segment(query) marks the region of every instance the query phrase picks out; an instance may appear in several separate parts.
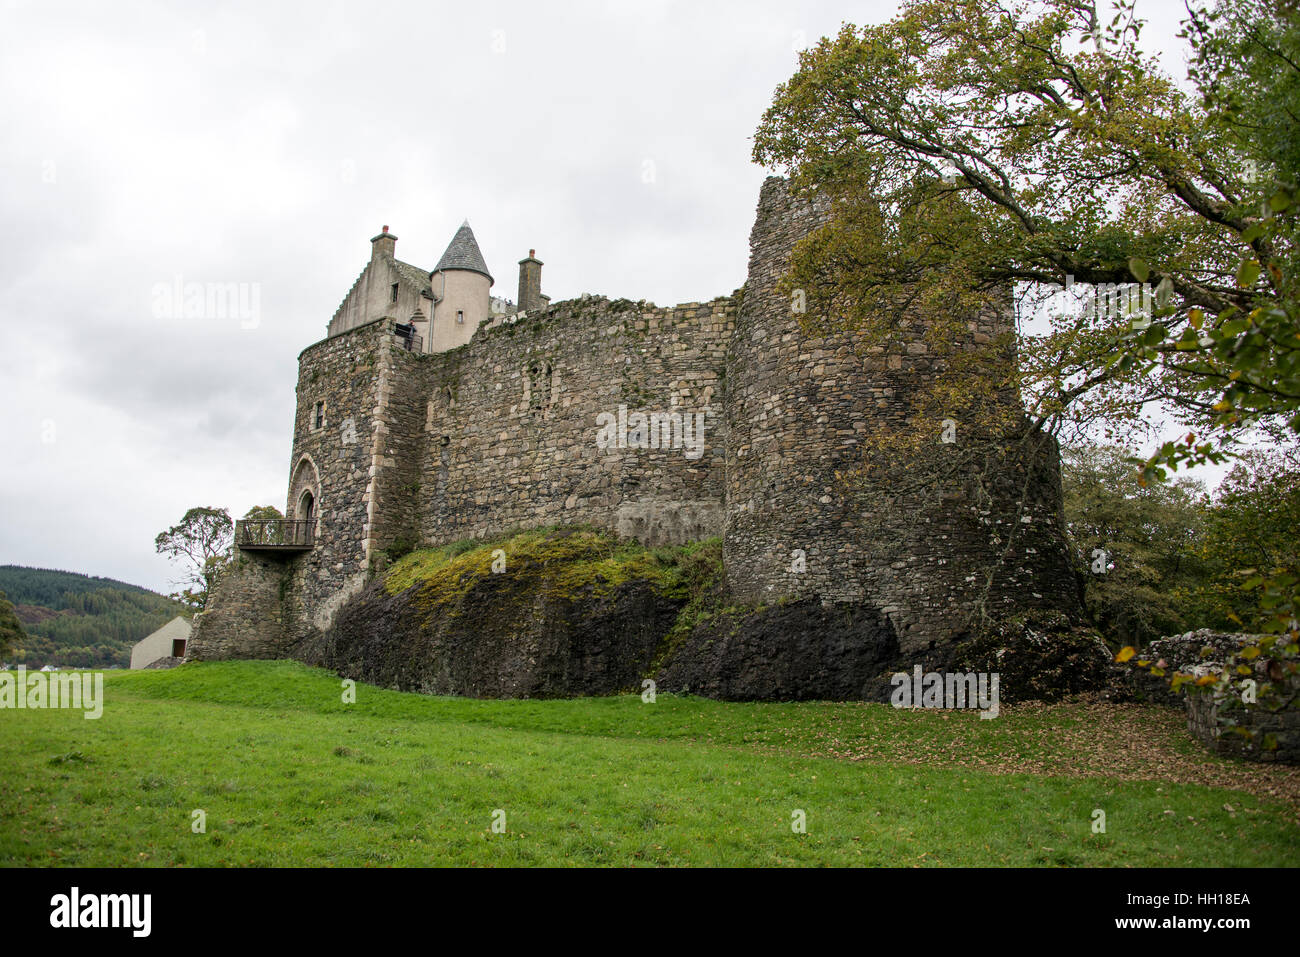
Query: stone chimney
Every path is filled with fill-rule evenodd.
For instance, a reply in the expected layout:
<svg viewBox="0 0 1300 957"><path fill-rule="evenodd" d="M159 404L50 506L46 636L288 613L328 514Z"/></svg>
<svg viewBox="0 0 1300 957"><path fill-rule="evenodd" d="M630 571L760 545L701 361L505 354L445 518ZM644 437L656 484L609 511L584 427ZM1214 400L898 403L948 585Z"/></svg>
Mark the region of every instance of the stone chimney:
<svg viewBox="0 0 1300 957"><path fill-rule="evenodd" d="M535 258L535 249L530 249L529 256L519 262L519 284L517 308L521 311L531 311L544 308L544 299L541 293L540 275L543 262Z"/></svg>
<svg viewBox="0 0 1300 957"><path fill-rule="evenodd" d="M383 225L381 234L372 238L372 262L377 260L382 256L395 257L395 246L397 237L389 232L389 226Z"/></svg>

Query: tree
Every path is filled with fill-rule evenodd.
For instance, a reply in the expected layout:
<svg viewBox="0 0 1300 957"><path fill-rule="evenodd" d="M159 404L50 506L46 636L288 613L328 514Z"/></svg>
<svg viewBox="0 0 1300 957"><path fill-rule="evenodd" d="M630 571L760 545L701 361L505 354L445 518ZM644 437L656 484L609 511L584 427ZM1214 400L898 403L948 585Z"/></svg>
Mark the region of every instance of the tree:
<svg viewBox="0 0 1300 957"><path fill-rule="evenodd" d="M284 537L285 531L283 523L284 516L276 507L268 505L251 507L244 515L242 521L261 523L251 527L248 532L254 538L245 538L241 536L241 540L245 542L255 541L265 544L284 544Z"/></svg>
<svg viewBox="0 0 1300 957"><path fill-rule="evenodd" d="M1144 464L1142 482L1158 481L1178 466L1223 461L1254 431L1293 445L1300 434L1300 316L1297 312L1296 118L1300 113L1300 15L1275 0L1249 0L1191 12L1184 31L1194 55L1189 96L1139 48L1142 25L1131 0L1116 0L1107 10L1094 0L906 0L898 17L878 27L849 26L801 54L799 70L777 92L755 136L755 160L789 170L795 189L818 194L831 210L829 221L796 246L787 286L805 291L807 326L858 329L870 340L889 343L910 323L922 318L930 350L947 368L914 403L915 434L933 436L943 415L1002 387L1019 394L1028 412L1028 429L1076 442L1099 432L1111 440L1155 435L1161 407L1187 432L1178 442L1167 442ZM1014 291L1021 321L1003 340L972 350L966 320L975 311L998 308ZM1259 582L1280 620L1296 609L1296 575Z"/></svg>
<svg viewBox="0 0 1300 957"><path fill-rule="evenodd" d="M16 646L24 642L26 637L22 624L15 611L13 603L9 601L5 593L0 590L0 656L8 656L16 650Z"/></svg>
<svg viewBox="0 0 1300 957"><path fill-rule="evenodd" d="M1201 483L1189 477L1143 486L1126 452L1120 447L1081 445L1063 451L1062 480L1067 537L1084 586L1084 607L1093 621L1106 637L1120 645L1143 645L1160 636L1206 626L1233 629L1239 627L1221 610L1213 616L1206 594L1221 566L1205 547L1205 528L1211 512L1210 499Z"/></svg>
<svg viewBox="0 0 1300 957"><path fill-rule="evenodd" d="M1208 611L1238 627L1254 631L1286 631L1295 613L1295 577L1300 570L1300 456L1288 458L1256 450L1243 454L1219 488L1214 507L1209 511L1199 550L1202 560L1213 562L1219 574L1206 584L1203 602ZM1289 586L1291 596L1279 594Z"/></svg>
<svg viewBox="0 0 1300 957"><path fill-rule="evenodd" d="M1191 7L1183 32L1193 52L1189 96L1142 51L1134 0L950 0L905 0L898 17L878 27L849 26L801 54L798 72L779 88L755 135L754 158L789 171L795 190L818 196L831 216L795 248L786 289L803 290L806 329L857 329L876 346L897 342L919 320L941 371L912 404L915 436L934 435L943 415L1005 388L1020 396L1028 413L1026 435L1037 431L1076 442L1101 433L1109 442L1156 434L1162 408L1187 432L1142 462L1140 482L1162 481L1178 467L1226 461L1254 432L1292 449L1300 436L1300 309L1297 305L1297 119L1300 115L1300 15L1281 0L1220 0L1217 8ZM1247 575L1239 590L1254 595L1255 619L1271 635L1241 653L1246 660L1222 671L1218 689L1259 667L1280 687L1297 674L1300 631L1300 566L1222 569ZM965 320L1015 295L1019 322L1000 340L973 349Z"/></svg>
<svg viewBox="0 0 1300 957"><path fill-rule="evenodd" d="M245 520L283 520L284 516L282 512L275 506L267 505L265 506L255 506L249 509L242 518Z"/></svg>
<svg viewBox="0 0 1300 957"><path fill-rule="evenodd" d="M1294 123L1300 101L1300 20L1274 0L1225 3L1211 14L1192 13L1186 32L1199 59L1191 77L1202 99L1190 98L1138 48L1142 27L1131 0L1118 0L1106 11L1090 0L909 0L894 21L862 29L849 25L801 55L799 71L777 93L755 136L755 160L788 169L797 189L817 192L832 206L833 218L796 248L789 285L805 291L810 324L853 327L887 341L908 315L926 318L932 352L950 357L949 375L935 386L932 408L918 407L918 429L932 434L941 410L978 385L962 358L966 317L1018 290L1022 313L1044 313L1011 343L1021 360L998 367L1026 401L1033 429L1074 438L1097 427L1113 435L1152 431L1151 406L1163 403L1189 431L1183 441L1163 446L1147 465L1146 481L1186 462L1218 461L1252 427L1294 439L1300 428L1300 327L1296 311ZM1246 101L1265 123L1241 123L1236 108Z"/></svg>
<svg viewBox="0 0 1300 957"><path fill-rule="evenodd" d="M222 508L196 507L188 510L178 524L159 534L155 540L156 551L180 562L186 576L176 583L186 586L173 597L198 610L204 608L217 575L228 560L233 537L233 524L227 511Z"/></svg>
<svg viewBox="0 0 1300 957"><path fill-rule="evenodd" d="M226 508L196 507L187 511L179 524L158 535L155 542L157 552L182 561L187 574L178 584L188 586L171 596L197 610L204 608L216 577L230 561L234 542L234 525ZM266 520L283 519L283 514L273 505L251 507L243 516L243 520Z"/></svg>

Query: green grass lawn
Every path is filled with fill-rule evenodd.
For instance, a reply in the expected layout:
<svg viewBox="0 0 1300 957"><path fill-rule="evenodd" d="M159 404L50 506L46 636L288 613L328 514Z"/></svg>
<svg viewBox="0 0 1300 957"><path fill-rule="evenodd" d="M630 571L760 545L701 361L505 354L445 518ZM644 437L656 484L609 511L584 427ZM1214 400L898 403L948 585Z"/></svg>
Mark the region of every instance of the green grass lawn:
<svg viewBox="0 0 1300 957"><path fill-rule="evenodd" d="M744 704L665 696L648 705L635 696L551 701L493 701L428 697L357 686L355 704L343 704L339 678L291 662L229 662L107 675L104 717L92 721L73 711L0 710L0 863L8 865L727 865L854 865L1243 866L1300 864L1300 831L1293 802L1267 796L1294 780L1285 770L1242 767L1205 754L1181 731L1176 713L1154 707L1087 705L1005 707L996 721L968 713L906 712L875 704ZM1094 808L1106 812L1106 833L1092 833ZM794 811L806 814L806 834L791 830ZM191 829L195 809L206 813L206 833ZM505 833L492 832L497 810L504 811Z"/></svg>

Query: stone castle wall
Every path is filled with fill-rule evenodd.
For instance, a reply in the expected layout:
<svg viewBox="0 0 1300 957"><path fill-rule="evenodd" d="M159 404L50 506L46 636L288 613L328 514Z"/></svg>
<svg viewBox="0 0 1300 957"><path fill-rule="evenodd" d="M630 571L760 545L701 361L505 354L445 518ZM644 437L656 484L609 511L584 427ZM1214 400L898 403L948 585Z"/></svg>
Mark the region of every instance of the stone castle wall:
<svg viewBox="0 0 1300 957"><path fill-rule="evenodd" d="M511 529L560 524L592 524L654 544L687 541L721 534L724 466L721 394L726 345L734 325L733 299L668 308L593 298L570 301L481 332L467 348L427 358L420 466L420 540L431 545L501 533ZM673 424L668 448L600 447L600 416L619 417L621 407L629 418L636 413L676 415L704 430L683 435Z"/></svg>
<svg viewBox="0 0 1300 957"><path fill-rule="evenodd" d="M731 298L667 308L589 297L481 331L469 345L440 354L406 352L382 320L329 339L302 353L289 508L293 515L302 491L316 484L319 539L311 558L322 574L366 570L372 560L397 545L435 545L541 525L590 523L655 543L682 542L721 534L724 466L721 394L726 348L734 323L735 303ZM638 432L628 425L626 447L601 446L601 415L616 419L620 413L675 416L662 448L638 448ZM326 423L317 430L313 419L318 402L325 402ZM692 430L684 435L675 424L689 416Z"/></svg>
<svg viewBox="0 0 1300 957"><path fill-rule="evenodd" d="M265 559L243 567L244 582L224 584L189 647L196 658L249 644L253 633L241 623L238 642L225 638L222 607L251 607L234 592L280 593L282 607L262 625L266 648L288 649L329 627L341 606L396 552L537 526L589 524L658 545L722 535L729 588L743 602L817 596L825 603L859 603L882 613L906 652L952 636L980 605L998 611L1032 604L1073 609L1076 598L1061 533L1056 448L1044 440L1015 462L898 500L898 477L913 463L896 460L889 478L845 485L868 437L907 418L909 397L934 370L919 330L897 351L864 351L850 335L811 338L802 333L778 287L794 243L820 222L817 209L790 198L781 180L764 185L751 241L750 273L743 295L668 308L588 296L481 328L465 346L437 354L408 353L383 319L326 339L301 353L287 516L295 517L310 491L319 523L316 548L278 563ZM704 423L695 445L639 449L636 413ZM972 335L991 337L1004 318L984 315L971 323ZM807 563L797 569L791 555L798 548Z"/></svg>
<svg viewBox="0 0 1300 957"><path fill-rule="evenodd" d="M298 397L286 516L300 519L301 494L309 491L315 498L316 544L313 550L291 560L294 606L287 615L296 638L312 629L327 627L336 597L359 590L368 573L376 534L384 529L373 521L376 502L382 500L392 483L385 481L396 468L396 459L386 455L390 433L386 402L391 388L394 341L385 322L376 321L323 341L303 351L299 359ZM316 426L318 403L323 403L323 424Z"/></svg>
<svg viewBox="0 0 1300 957"><path fill-rule="evenodd" d="M187 657L209 659L272 659L292 657L295 647L291 634L289 591L294 570L284 562L240 552L218 578L209 597L206 610L195 616L187 653Z"/></svg>
<svg viewBox="0 0 1300 957"><path fill-rule="evenodd" d="M1259 762L1300 763L1300 703L1300 682L1293 678L1289 682L1277 684L1276 699L1270 697L1268 706L1243 707L1238 700L1226 698L1220 693L1209 691L1187 692L1186 707L1189 732L1216 754ZM1260 686L1269 680L1266 675L1260 675Z"/></svg>
<svg viewBox="0 0 1300 957"><path fill-rule="evenodd" d="M566 303L481 332L469 345L444 353L422 354L404 350L386 321L375 321L317 343L301 354L286 517L301 518L304 492L313 496L318 538L312 551L280 559L259 555L243 556L240 574L220 588L213 607L245 608L244 592L274 588L286 607L264 618L259 632L241 609L238 627L217 624L222 615L208 615L194 654L210 656L257 645L282 651L330 625L343 602L362 588L372 571L397 551L547 525L590 524L653 543L680 543L722 534L724 429L720 394L727 346L736 312L733 298L666 308L593 297ZM629 419L634 413L691 416L692 433L671 429L662 448L638 448L638 433L628 425L625 447L600 445L602 414L617 420L622 407Z"/></svg>

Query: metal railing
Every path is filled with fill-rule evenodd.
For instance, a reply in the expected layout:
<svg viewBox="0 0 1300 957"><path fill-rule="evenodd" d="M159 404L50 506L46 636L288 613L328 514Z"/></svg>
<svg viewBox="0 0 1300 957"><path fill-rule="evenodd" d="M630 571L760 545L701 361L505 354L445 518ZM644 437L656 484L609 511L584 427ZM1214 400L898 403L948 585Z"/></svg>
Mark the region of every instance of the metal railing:
<svg viewBox="0 0 1300 957"><path fill-rule="evenodd" d="M415 333L413 326L401 324L395 324L394 332L402 347L409 351L422 352L423 337Z"/></svg>
<svg viewBox="0 0 1300 957"><path fill-rule="evenodd" d="M241 519L236 522L235 542L239 547L266 548L310 548L314 546L317 520L262 519L256 520Z"/></svg>

